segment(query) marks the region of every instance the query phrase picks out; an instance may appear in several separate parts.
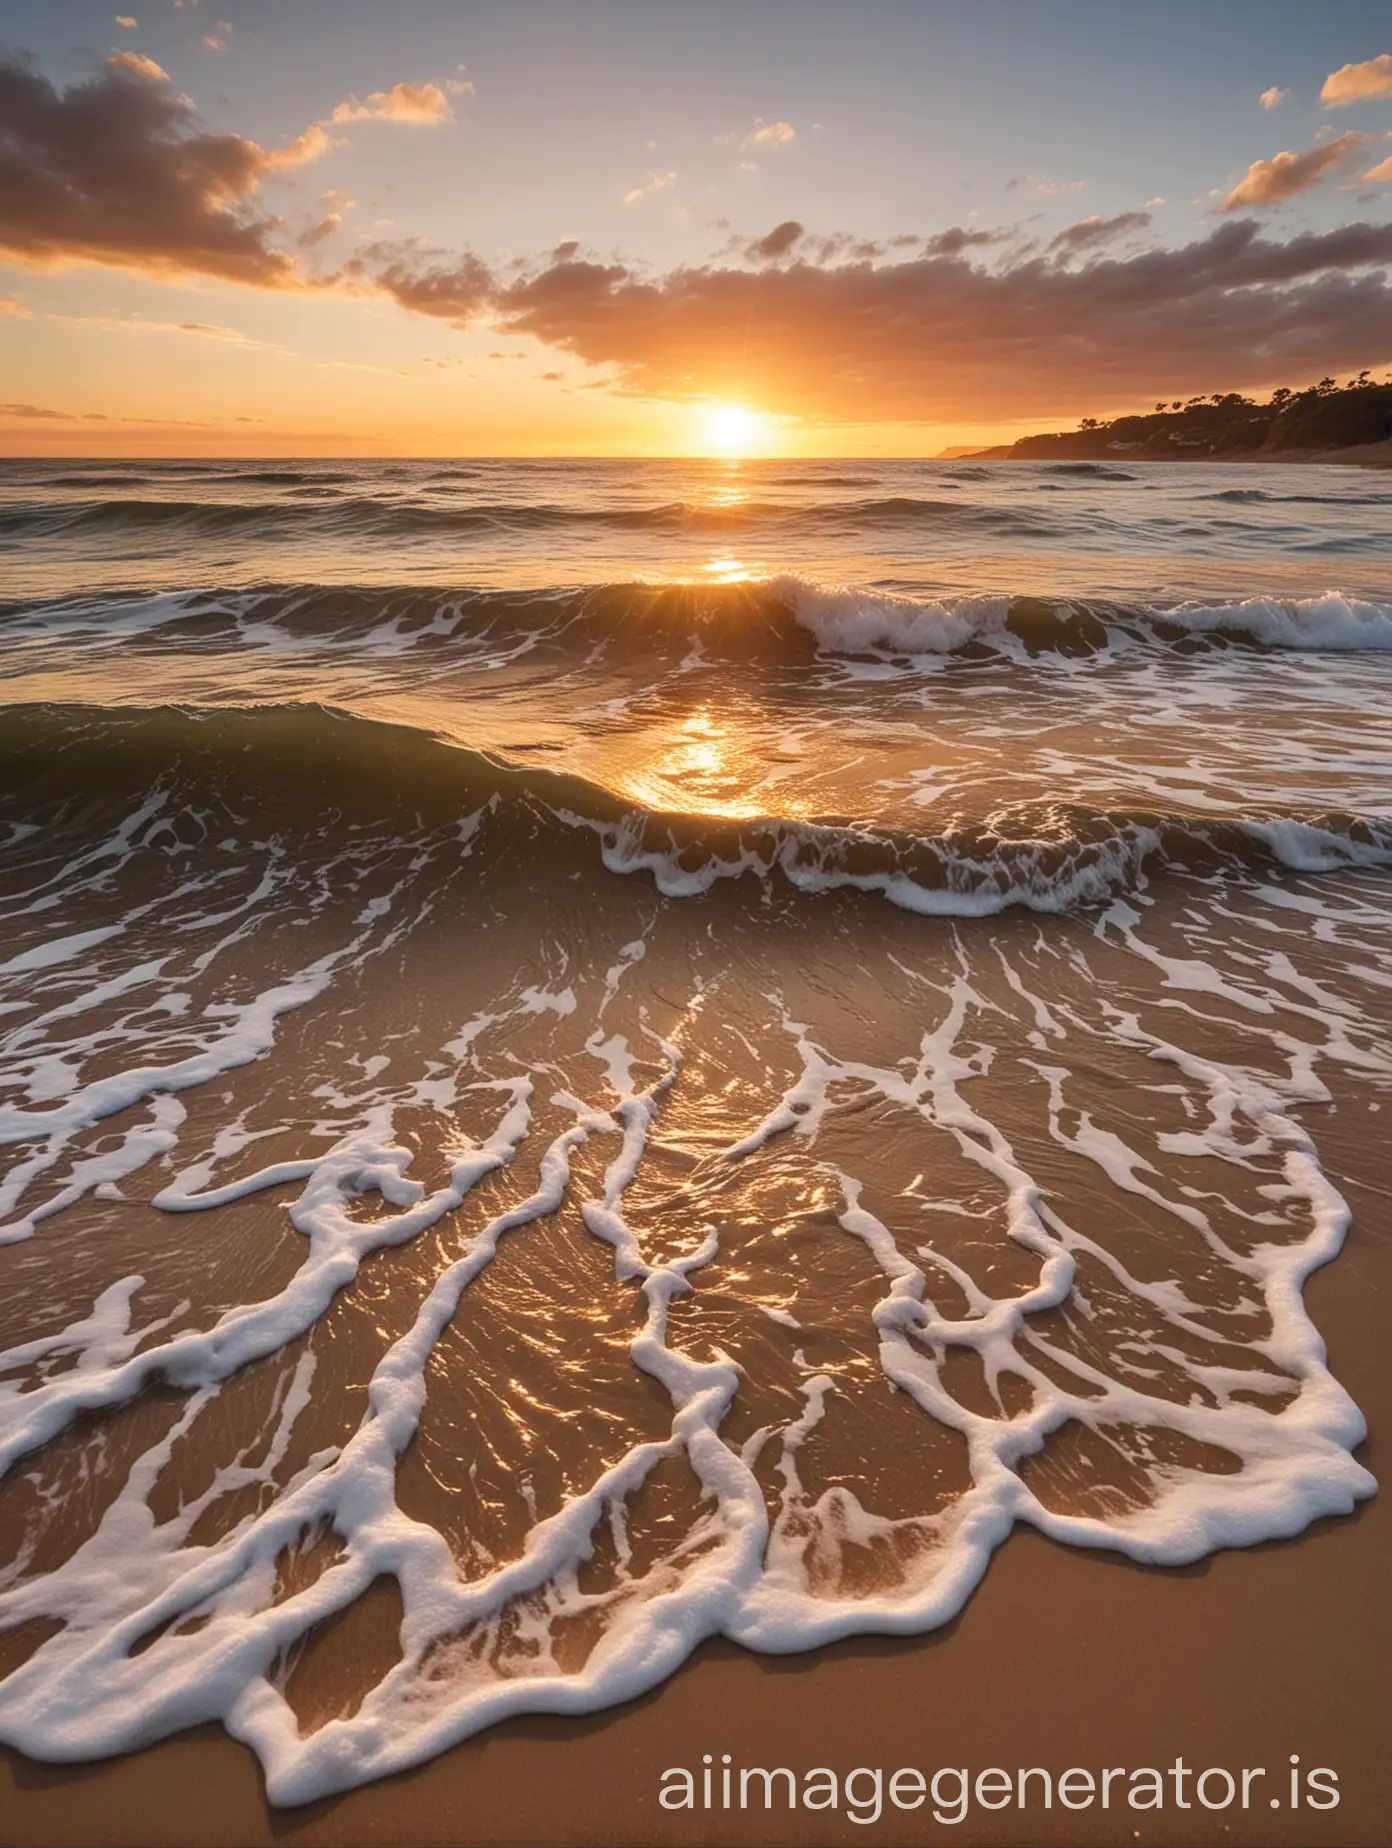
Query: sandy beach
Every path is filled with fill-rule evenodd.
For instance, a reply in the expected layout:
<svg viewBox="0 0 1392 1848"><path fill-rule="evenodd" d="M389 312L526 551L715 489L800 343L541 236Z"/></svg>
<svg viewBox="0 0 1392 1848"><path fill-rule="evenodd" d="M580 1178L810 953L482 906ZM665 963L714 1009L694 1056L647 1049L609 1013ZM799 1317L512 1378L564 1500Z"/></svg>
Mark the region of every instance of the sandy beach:
<svg viewBox="0 0 1392 1848"><path fill-rule="evenodd" d="M730 1749L740 1764L894 1768L1145 1765L1284 1767L1292 1754L1339 1771L1341 1803L1329 1816L1254 1806L1248 1813L1008 1812L934 1830L928 1839L1067 1844L1338 1843L1381 1848L1392 1785L1376 1688L1392 1641L1386 1500L1371 1501L1352 1519L1323 1522L1297 1541L1220 1554L1192 1568L1160 1572L1017 1533L1001 1551L960 1621L919 1640L859 1639L794 1658L755 1657L728 1644L706 1644L671 1683L635 1704L580 1720L512 1721L384 1784L297 1810L268 1810L253 1756L207 1728L115 1763L45 1767L6 1752L0 1830L6 1844L516 1843L631 1844L845 1842L852 1834L844 1814L664 1813L656 1801L661 1771ZM1338 1263L1313 1278L1306 1294L1335 1364L1378 1432L1392 1417L1392 1393L1377 1334L1392 1306L1392 1264L1386 1175L1358 1184L1353 1166L1369 1166L1366 1120L1350 1112L1339 1125L1330 1168L1348 1188L1360 1225ZM903 1844L925 1840L924 1816L890 1808L864 1836Z"/></svg>

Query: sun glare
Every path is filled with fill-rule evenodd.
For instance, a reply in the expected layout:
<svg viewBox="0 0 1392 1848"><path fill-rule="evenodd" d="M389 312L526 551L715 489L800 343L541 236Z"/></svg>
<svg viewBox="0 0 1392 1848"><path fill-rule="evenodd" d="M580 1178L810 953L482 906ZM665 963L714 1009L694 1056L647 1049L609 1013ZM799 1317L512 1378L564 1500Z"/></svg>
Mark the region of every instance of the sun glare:
<svg viewBox="0 0 1392 1848"><path fill-rule="evenodd" d="M719 402L703 407L701 437L709 453L719 455L738 455L747 453L766 438L768 420L760 414L738 404Z"/></svg>

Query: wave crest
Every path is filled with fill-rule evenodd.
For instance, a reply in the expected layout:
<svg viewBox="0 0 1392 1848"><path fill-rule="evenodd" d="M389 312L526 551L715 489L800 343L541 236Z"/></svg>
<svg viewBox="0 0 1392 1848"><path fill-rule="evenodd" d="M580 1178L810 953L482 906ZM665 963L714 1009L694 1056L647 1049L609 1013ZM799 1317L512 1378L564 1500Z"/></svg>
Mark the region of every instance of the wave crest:
<svg viewBox="0 0 1392 1848"><path fill-rule="evenodd" d="M918 915L980 917L1019 907L1047 914L1103 902L1167 873L1307 873L1392 866L1392 824L1347 814L1233 816L1215 819L1060 803L1012 804L939 833L895 831L837 819L812 821L768 815L737 819L646 809L616 790L574 774L513 765L412 730L309 705L198 712L170 708L96 713L77 708L34 708L0 720L0 757L9 787L24 790L24 841L34 828L74 817L93 830L113 826L108 807L159 814L159 833L193 850L213 846L216 827L207 818L221 801L268 830L322 832L326 818L346 832L408 816L412 827L454 827L471 815L482 843L559 866L586 836L597 836L602 864L615 874L647 874L664 896L689 899L745 878L811 895L847 889L876 894ZM104 791L103 812L97 814L93 791Z"/></svg>

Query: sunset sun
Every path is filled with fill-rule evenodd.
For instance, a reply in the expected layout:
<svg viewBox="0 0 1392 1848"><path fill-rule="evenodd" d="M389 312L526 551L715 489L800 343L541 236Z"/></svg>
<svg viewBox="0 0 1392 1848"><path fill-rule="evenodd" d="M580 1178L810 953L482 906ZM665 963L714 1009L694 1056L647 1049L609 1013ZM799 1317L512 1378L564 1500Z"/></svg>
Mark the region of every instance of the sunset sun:
<svg viewBox="0 0 1392 1848"><path fill-rule="evenodd" d="M716 402L703 407L699 428L701 444L712 454L725 456L746 454L763 446L768 438L769 418L738 403Z"/></svg>

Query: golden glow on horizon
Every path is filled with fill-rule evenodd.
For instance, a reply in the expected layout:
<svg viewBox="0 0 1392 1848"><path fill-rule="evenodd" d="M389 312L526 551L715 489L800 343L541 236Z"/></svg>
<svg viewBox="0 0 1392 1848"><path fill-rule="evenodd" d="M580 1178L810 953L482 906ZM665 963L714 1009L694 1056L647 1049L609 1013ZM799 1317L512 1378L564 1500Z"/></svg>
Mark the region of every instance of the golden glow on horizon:
<svg viewBox="0 0 1392 1848"><path fill-rule="evenodd" d="M722 456L744 455L761 449L768 444L772 431L773 419L739 404L724 402L717 402L703 406L701 413L701 437L705 453Z"/></svg>

